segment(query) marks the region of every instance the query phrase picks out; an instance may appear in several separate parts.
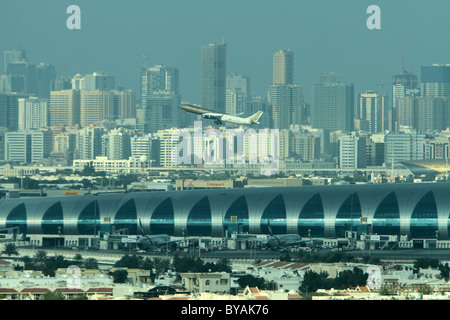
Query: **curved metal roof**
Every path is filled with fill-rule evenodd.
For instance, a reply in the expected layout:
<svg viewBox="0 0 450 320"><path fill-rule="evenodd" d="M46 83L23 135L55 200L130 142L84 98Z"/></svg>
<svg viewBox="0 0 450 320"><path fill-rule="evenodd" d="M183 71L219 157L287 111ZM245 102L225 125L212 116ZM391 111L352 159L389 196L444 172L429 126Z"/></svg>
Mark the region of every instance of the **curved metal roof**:
<svg viewBox="0 0 450 320"><path fill-rule="evenodd" d="M313 230L322 236L335 237L351 222L356 227L360 224L359 217L364 217L368 224L376 225L378 231L399 229L401 234L410 234L412 225L433 235L438 230L440 238L449 238L450 185L443 183L423 183L421 184L364 184L328 186L276 187L259 188L142 192L118 194L8 199L0 200L0 229L21 224L26 226L27 234L38 234L54 230L58 225L65 234L80 234L82 229L79 224L99 223L98 227L128 227L132 233L137 232L137 222L141 219L145 233L149 233L153 230L173 230L174 235L185 235L189 232L199 235L222 235L223 227L233 223L239 223L250 233L267 233L267 223L269 219L278 233L304 233L310 223ZM315 208L304 208L310 201L315 198ZM25 208L26 221L16 221L24 216L23 208ZM303 209L310 213L300 215ZM236 221L231 221L232 215Z"/></svg>

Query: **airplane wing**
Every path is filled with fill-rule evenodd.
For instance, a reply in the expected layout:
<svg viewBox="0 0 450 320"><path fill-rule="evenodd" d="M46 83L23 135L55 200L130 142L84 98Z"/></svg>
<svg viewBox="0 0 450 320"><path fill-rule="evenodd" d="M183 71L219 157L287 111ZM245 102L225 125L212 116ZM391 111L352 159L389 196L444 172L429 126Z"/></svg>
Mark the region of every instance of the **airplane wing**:
<svg viewBox="0 0 450 320"><path fill-rule="evenodd" d="M221 113L214 113L208 112L206 113L202 113L201 116L206 119L210 119L214 120L217 125L223 124L222 123L222 116L225 114Z"/></svg>
<svg viewBox="0 0 450 320"><path fill-rule="evenodd" d="M207 112L209 113L204 113L200 114L203 115L201 116L207 119L222 119L220 118L224 115L221 113L211 113Z"/></svg>

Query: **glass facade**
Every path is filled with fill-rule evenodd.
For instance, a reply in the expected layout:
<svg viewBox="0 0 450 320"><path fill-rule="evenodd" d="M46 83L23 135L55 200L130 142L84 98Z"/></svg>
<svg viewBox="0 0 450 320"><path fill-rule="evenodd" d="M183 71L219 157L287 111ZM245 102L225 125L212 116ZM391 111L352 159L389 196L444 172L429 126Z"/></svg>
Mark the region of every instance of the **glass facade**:
<svg viewBox="0 0 450 320"><path fill-rule="evenodd" d="M270 226L272 230L273 234L282 234L286 233L286 210L284 200L282 195L280 194L273 199L267 206L264 211L262 215L261 221L260 223L261 233L265 234L269 234L269 223L270 221Z"/></svg>
<svg viewBox="0 0 450 320"><path fill-rule="evenodd" d="M134 199L130 199L122 205L115 215L114 222L116 231L122 229L128 229L129 234L137 234L137 215L135 203Z"/></svg>
<svg viewBox="0 0 450 320"><path fill-rule="evenodd" d="M22 233L26 233L27 231L27 215L25 206L23 203L18 205L8 214L6 224L6 228L19 227L19 231Z"/></svg>
<svg viewBox="0 0 450 320"><path fill-rule="evenodd" d="M435 199L433 194L431 191L424 195L420 200L415 207L411 217L410 222L411 238L435 238L437 234L438 228L438 220L437 209Z"/></svg>
<svg viewBox="0 0 450 320"><path fill-rule="evenodd" d="M63 225L63 213L62 209L61 202L58 201L49 208L47 210L44 215L42 219L42 226L41 224L43 234L64 234Z"/></svg>
<svg viewBox="0 0 450 320"><path fill-rule="evenodd" d="M298 231L301 236L306 237L324 237L324 212L322 200L320 194L316 194L305 204L300 213L298 219Z"/></svg>
<svg viewBox="0 0 450 320"><path fill-rule="evenodd" d="M357 194L353 193L348 197L340 207L337 213L335 225L336 235L338 237L345 237L345 231L351 231L349 230L355 231L357 230L357 226L360 222L361 214L361 208L359 198Z"/></svg>
<svg viewBox="0 0 450 320"><path fill-rule="evenodd" d="M201 200L197 202L191 210L188 217L187 222L187 228L186 228L188 236L206 236L211 234L211 230L212 226L211 221L211 213L210 204L208 199L205 195Z"/></svg>
<svg viewBox="0 0 450 320"><path fill-rule="evenodd" d="M378 206L375 212L372 224L372 231L377 234L392 235L400 234L400 214L398 202L394 191L387 195Z"/></svg>
<svg viewBox="0 0 450 320"><path fill-rule="evenodd" d="M95 199L84 196L46 198L0 199L0 229L19 227L21 233L50 234L64 234L65 231L71 234L92 235L99 231L106 232L123 229L127 230L128 234L139 234L138 220L149 224L146 229L151 234L165 234L179 236L222 236L224 230L231 232L247 232L251 234L269 234L269 223L274 234L290 233L295 230L303 237L344 237L347 230L364 230L366 226L376 235L406 235L416 239L450 239L450 188L445 184L403 184L391 185L378 185L324 186L286 187L217 190L146 192L139 192L120 195L98 195ZM231 196L221 196L229 191ZM186 202L193 203L186 208Z"/></svg>
<svg viewBox="0 0 450 320"><path fill-rule="evenodd" d="M224 228L230 231L238 230L240 225L242 232L249 232L249 218L248 207L247 202L245 196L242 196L233 202L226 212L223 223L224 223Z"/></svg>
<svg viewBox="0 0 450 320"><path fill-rule="evenodd" d="M159 204L157 208L154 211L151 218L150 225L151 234L174 234L174 213L173 206L171 198L167 198Z"/></svg>
<svg viewBox="0 0 450 320"><path fill-rule="evenodd" d="M82 210L79 216L77 226L78 224L78 233L84 235L92 235L96 234L99 229L100 223L100 215L98 203L97 201L92 201Z"/></svg>

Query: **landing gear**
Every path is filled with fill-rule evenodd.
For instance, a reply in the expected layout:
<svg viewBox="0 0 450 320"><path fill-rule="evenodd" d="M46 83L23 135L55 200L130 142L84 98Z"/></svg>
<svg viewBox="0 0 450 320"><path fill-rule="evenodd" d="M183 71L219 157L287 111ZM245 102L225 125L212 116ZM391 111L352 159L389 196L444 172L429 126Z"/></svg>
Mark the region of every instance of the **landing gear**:
<svg viewBox="0 0 450 320"><path fill-rule="evenodd" d="M218 125L222 125L222 122L219 120L215 120L215 124Z"/></svg>

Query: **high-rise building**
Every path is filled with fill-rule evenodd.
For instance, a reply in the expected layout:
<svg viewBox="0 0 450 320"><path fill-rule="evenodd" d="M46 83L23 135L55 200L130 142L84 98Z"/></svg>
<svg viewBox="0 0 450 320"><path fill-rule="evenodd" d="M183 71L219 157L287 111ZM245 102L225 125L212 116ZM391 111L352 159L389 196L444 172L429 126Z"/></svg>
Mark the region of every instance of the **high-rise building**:
<svg viewBox="0 0 450 320"><path fill-rule="evenodd" d="M368 91L366 92L358 94L358 118L367 121L368 127L368 132L373 133L382 132L388 129L388 103L386 95L382 95L372 91Z"/></svg>
<svg viewBox="0 0 450 320"><path fill-rule="evenodd" d="M102 142L103 148L102 155L107 157L110 160L115 160L128 159L131 154L130 137L129 132L121 128L110 130L104 134L102 138Z"/></svg>
<svg viewBox="0 0 450 320"><path fill-rule="evenodd" d="M401 73L397 74L392 77L393 83L393 108L397 108L397 99L406 97L407 96L417 96L421 92L419 92L417 75L410 73L406 71L402 68Z"/></svg>
<svg viewBox="0 0 450 320"><path fill-rule="evenodd" d="M0 93L24 93L25 91L25 78L23 75L1 74L0 77Z"/></svg>
<svg viewBox="0 0 450 320"><path fill-rule="evenodd" d="M245 113L245 106L246 102L250 99L250 80L248 76L241 75L235 73L229 74L226 79L226 112L230 114L238 114Z"/></svg>
<svg viewBox="0 0 450 320"><path fill-rule="evenodd" d="M114 119L120 119L122 120L127 119L136 118L136 95L134 91L130 90L113 90L114 98Z"/></svg>
<svg viewBox="0 0 450 320"><path fill-rule="evenodd" d="M417 98L413 96L407 96L405 97L398 97L396 104L397 105L396 109L396 113L397 125L401 127L417 128Z"/></svg>
<svg viewBox="0 0 450 320"><path fill-rule="evenodd" d="M44 63L40 63L40 64L36 66L36 96L40 98L49 99L50 97L50 93L55 87L56 74L56 70L54 66L49 64Z"/></svg>
<svg viewBox="0 0 450 320"><path fill-rule="evenodd" d="M385 162L386 166L394 166L400 162L403 161L420 160L424 158L424 141L425 135L412 130L411 132L389 132L385 137Z"/></svg>
<svg viewBox="0 0 450 320"><path fill-rule="evenodd" d="M22 49L14 49L12 50L5 50L4 53L4 66L3 64L4 70L3 68L4 73L7 73L8 64L11 63L15 62L26 61L27 57L26 54L26 50Z"/></svg>
<svg viewBox="0 0 450 320"><path fill-rule="evenodd" d="M179 109L179 105L181 104L181 99L179 95L175 94L170 94L163 93L159 94L154 94L147 96L146 117L149 128L151 132L155 132L159 130L167 129L177 127L181 124L181 117L182 113Z"/></svg>
<svg viewBox="0 0 450 320"><path fill-rule="evenodd" d="M10 131L14 131L18 129L18 115L19 105L18 100L21 98L28 98L28 95L12 93L0 93L0 128L3 127Z"/></svg>
<svg viewBox="0 0 450 320"><path fill-rule="evenodd" d="M434 64L431 66L423 66L421 69L421 92L422 96L450 96L450 64Z"/></svg>
<svg viewBox="0 0 450 320"><path fill-rule="evenodd" d="M35 97L28 98L20 98L18 101L18 126L19 130L27 130L44 128L48 126L48 100Z"/></svg>
<svg viewBox="0 0 450 320"><path fill-rule="evenodd" d="M354 131L350 134L339 137L339 167L342 169L351 169L366 168L366 138L362 136L358 136Z"/></svg>
<svg viewBox="0 0 450 320"><path fill-rule="evenodd" d="M294 53L289 50L281 50L273 54L273 85L283 85L294 84Z"/></svg>
<svg viewBox="0 0 450 320"><path fill-rule="evenodd" d="M6 73L14 75L20 75L24 77L24 93L31 95L38 95L37 89L36 72L36 66L25 61L12 61L14 62L9 62L6 69Z"/></svg>
<svg viewBox="0 0 450 320"><path fill-rule="evenodd" d="M346 84L339 82L337 75L334 73L326 73L321 78L321 83L314 85L312 89L312 100L310 112L311 116L311 125L315 128L327 129L333 131L343 130L348 132L353 129L354 107L354 88L353 84Z"/></svg>
<svg viewBox="0 0 450 320"><path fill-rule="evenodd" d="M103 128L91 126L82 128L78 131L76 141L76 159L94 159L102 154L102 135L106 132Z"/></svg>
<svg viewBox="0 0 450 320"><path fill-rule="evenodd" d="M80 74L75 75L72 79L72 89L85 90L115 90L115 77L105 72L94 72L94 73L83 76Z"/></svg>
<svg viewBox="0 0 450 320"><path fill-rule="evenodd" d="M438 130L445 130L450 124L450 114L449 110L450 104L450 98L443 96L422 96L416 97L408 96L410 97L399 98L397 101L397 122L400 127L402 126L417 130L420 132L424 132Z"/></svg>
<svg viewBox="0 0 450 320"><path fill-rule="evenodd" d="M49 126L59 126L63 125L68 126L74 126L80 124L80 119L81 97L80 90L70 89L68 90L52 91L50 95L49 118Z"/></svg>
<svg viewBox="0 0 450 320"><path fill-rule="evenodd" d="M147 157L147 162L152 164L152 166L159 166L159 155L160 149L159 145L160 145L159 139L148 134L141 136L134 136L130 138L131 144L131 156L134 158L139 159L143 156Z"/></svg>
<svg viewBox="0 0 450 320"><path fill-rule="evenodd" d="M80 99L80 126L87 126L93 124L98 121L109 120L114 120L114 91L94 90L81 90Z"/></svg>
<svg viewBox="0 0 450 320"><path fill-rule="evenodd" d="M51 137L48 131L36 130L26 130L28 131L6 132L5 135L5 161L24 163L35 163L49 156L51 151Z"/></svg>
<svg viewBox="0 0 450 320"><path fill-rule="evenodd" d="M273 123L273 128L278 129L289 129L289 126L293 124L302 124L303 118L302 112L304 107L303 91L302 86L293 84L294 73L293 69L294 59L294 54L289 50L281 50L273 54L273 84L268 89L268 102L271 106L272 110L271 114Z"/></svg>
<svg viewBox="0 0 450 320"><path fill-rule="evenodd" d="M155 132L159 130L179 126L181 123L181 114L178 109L181 102L181 97L179 93L179 72L177 68L163 65L156 65L152 67L145 66L141 71L141 104L142 114L145 114L144 119L140 119L140 123L147 124L150 131Z"/></svg>
<svg viewBox="0 0 450 320"><path fill-rule="evenodd" d="M212 109L219 112L225 112L226 106L226 44L215 44L203 45L201 48L201 103L202 107Z"/></svg>
<svg viewBox="0 0 450 320"><path fill-rule="evenodd" d="M304 104L302 85L295 85L291 84L289 85L271 85L268 89L268 102L271 106L272 110L273 129L288 129L291 124L302 124L302 112Z"/></svg>

